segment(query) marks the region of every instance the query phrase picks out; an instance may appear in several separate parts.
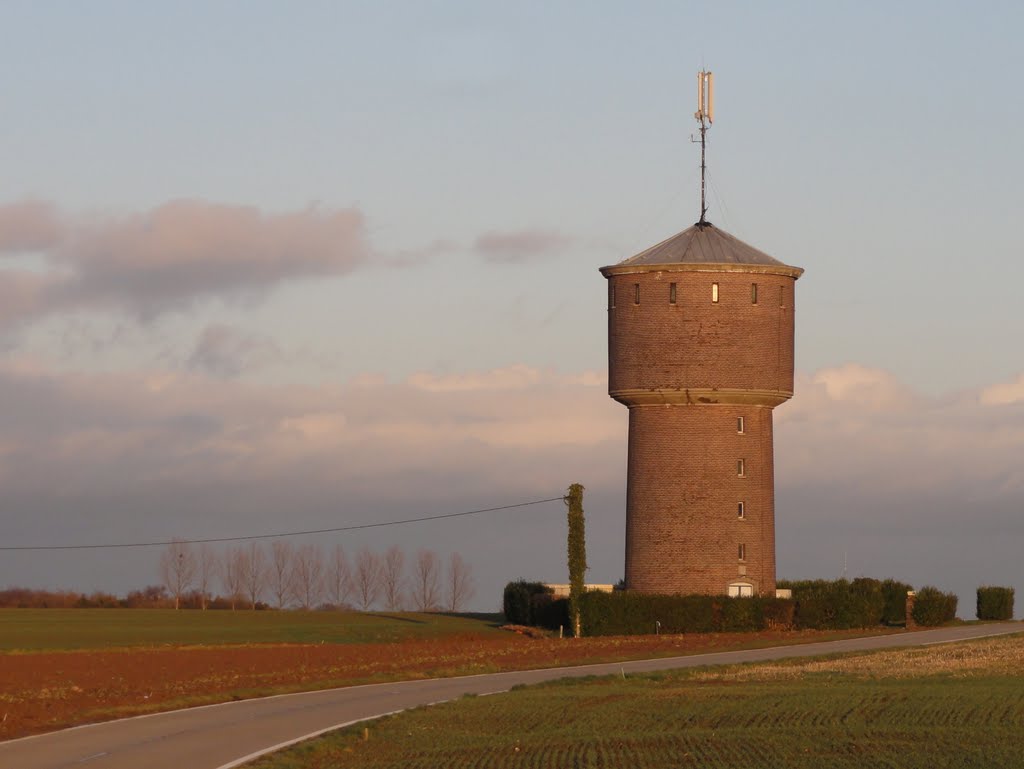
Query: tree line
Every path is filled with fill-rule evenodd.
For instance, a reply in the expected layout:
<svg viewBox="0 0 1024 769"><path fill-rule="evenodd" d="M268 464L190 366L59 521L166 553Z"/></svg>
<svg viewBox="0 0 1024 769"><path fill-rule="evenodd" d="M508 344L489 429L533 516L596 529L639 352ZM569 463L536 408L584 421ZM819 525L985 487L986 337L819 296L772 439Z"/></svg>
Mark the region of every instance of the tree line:
<svg viewBox="0 0 1024 769"><path fill-rule="evenodd" d="M175 539L159 554L160 584L129 592L122 598L103 592L85 593L10 588L0 591L0 607L88 607L232 609L298 608L303 609L369 610L462 611L476 592L471 568L459 553L453 553L445 560L434 550L419 549L411 559L398 545L380 553L364 547L351 557L340 544L328 549L312 544L293 545L289 540L278 539L265 544L255 543L222 549Z"/></svg>

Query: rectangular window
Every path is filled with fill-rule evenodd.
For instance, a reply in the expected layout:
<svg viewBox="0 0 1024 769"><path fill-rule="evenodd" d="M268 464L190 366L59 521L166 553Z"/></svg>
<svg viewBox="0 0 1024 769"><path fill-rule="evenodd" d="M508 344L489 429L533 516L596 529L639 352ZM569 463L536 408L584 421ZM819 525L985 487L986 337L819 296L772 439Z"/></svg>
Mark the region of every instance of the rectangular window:
<svg viewBox="0 0 1024 769"><path fill-rule="evenodd" d="M669 290L669 304L677 304L677 284L673 282L674 283L670 283Z"/></svg>
<svg viewBox="0 0 1024 769"><path fill-rule="evenodd" d="M745 477L745 459L737 459L737 473L738 477Z"/></svg>
<svg viewBox="0 0 1024 769"><path fill-rule="evenodd" d="M737 503L737 519L745 519L745 502L741 501Z"/></svg>
<svg viewBox="0 0 1024 769"><path fill-rule="evenodd" d="M615 285L613 281L609 281L608 292L608 305L609 309L615 309Z"/></svg>
<svg viewBox="0 0 1024 769"><path fill-rule="evenodd" d="M738 544L738 561L746 561L746 544Z"/></svg>
<svg viewBox="0 0 1024 769"><path fill-rule="evenodd" d="M712 283L712 303L719 303L719 283Z"/></svg>
<svg viewBox="0 0 1024 769"><path fill-rule="evenodd" d="M634 286L634 304L639 305L640 303L640 283L635 283Z"/></svg>
<svg viewBox="0 0 1024 769"><path fill-rule="evenodd" d="M737 416L737 433L741 434L745 434L745 418L742 416Z"/></svg>
<svg viewBox="0 0 1024 769"><path fill-rule="evenodd" d="M758 304L758 283L751 283L751 304Z"/></svg>

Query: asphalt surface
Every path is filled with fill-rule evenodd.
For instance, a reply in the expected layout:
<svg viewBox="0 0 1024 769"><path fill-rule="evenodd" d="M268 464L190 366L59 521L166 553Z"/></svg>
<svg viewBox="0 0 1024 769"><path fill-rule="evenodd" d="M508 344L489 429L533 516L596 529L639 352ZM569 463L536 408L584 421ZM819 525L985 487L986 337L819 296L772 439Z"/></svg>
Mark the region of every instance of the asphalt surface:
<svg viewBox="0 0 1024 769"><path fill-rule="evenodd" d="M632 674L670 669L771 660L845 652L924 645L1023 632L1022 623L959 626L959 627L810 644L635 661L351 687L225 703L96 724L0 743L0 769L228 769L266 752L348 724L413 707L454 699L466 694L500 693L520 684L531 684L560 678L615 674Z"/></svg>

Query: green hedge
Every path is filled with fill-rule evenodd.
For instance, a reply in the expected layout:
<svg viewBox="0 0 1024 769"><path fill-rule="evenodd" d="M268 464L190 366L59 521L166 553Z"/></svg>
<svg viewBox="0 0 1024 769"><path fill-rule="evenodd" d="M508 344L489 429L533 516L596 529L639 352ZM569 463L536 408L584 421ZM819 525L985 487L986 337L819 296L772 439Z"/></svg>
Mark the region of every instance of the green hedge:
<svg viewBox="0 0 1024 769"><path fill-rule="evenodd" d="M701 595L669 596L617 591L612 593L589 591L580 600L584 636L667 634L762 630L768 627L792 626L793 603L785 599L755 597L739 598ZM546 611L550 623L543 626L553 629L567 622L568 612L566 598L549 601Z"/></svg>
<svg viewBox="0 0 1024 769"><path fill-rule="evenodd" d="M893 579L887 579L881 582L882 591L885 601L882 622L887 625L904 625L906 621L906 604L908 592L913 591L913 586Z"/></svg>
<svg viewBox="0 0 1024 769"><path fill-rule="evenodd" d="M881 581L864 577L855 579L780 581L777 586L792 590L792 599L765 597L732 598L719 595L657 595L625 591L585 593L581 600L583 634L587 636L699 633L789 628L831 630L875 627L884 624L904 624L906 617L906 596L912 586L892 579ZM567 599L555 599L542 583L519 580L506 585L504 607L509 622L537 625L555 630L569 626ZM926 626L943 624L956 618L957 597L927 586L917 593L913 616L917 624ZM1008 588L980 588L979 593L979 618L982 610L982 590L986 591L985 610L1012 616L1013 590ZM1009 609L1005 606L1007 589L1009 593Z"/></svg>
<svg viewBox="0 0 1024 769"><path fill-rule="evenodd" d="M845 629L877 626L882 623L887 607L887 594L881 581L869 578L858 578L851 581L843 579L831 581L827 580L779 581L779 588L789 588L796 604L795 615L795 626L804 629Z"/></svg>
<svg viewBox="0 0 1024 769"><path fill-rule="evenodd" d="M1014 610L1014 587L982 586L977 589L976 617L980 620L1007 620L1012 619Z"/></svg>
<svg viewBox="0 0 1024 769"><path fill-rule="evenodd" d="M508 623L529 626L541 623L535 621L533 608L536 596L549 596L552 590L541 582L531 582L524 579L520 579L506 584L503 594L503 612Z"/></svg>
<svg viewBox="0 0 1024 769"><path fill-rule="evenodd" d="M938 626L949 622L955 619L958 601L958 597L951 593L944 593L932 586L927 586L917 591L912 614L915 623L922 626Z"/></svg>

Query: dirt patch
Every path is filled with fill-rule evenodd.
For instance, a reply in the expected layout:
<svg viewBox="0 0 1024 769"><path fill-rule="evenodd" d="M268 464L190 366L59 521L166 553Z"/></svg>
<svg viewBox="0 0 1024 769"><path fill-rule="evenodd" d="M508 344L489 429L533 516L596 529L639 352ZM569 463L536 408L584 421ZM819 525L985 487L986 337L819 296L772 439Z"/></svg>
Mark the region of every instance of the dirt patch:
<svg viewBox="0 0 1024 769"><path fill-rule="evenodd" d="M451 637L383 644L305 645L206 647L0 654L0 739L8 739L69 726L146 712L255 696L280 691L320 688L386 680L409 679L695 653L824 640L863 634L822 633L811 631L768 631L761 633L582 639L537 639L511 634L506 638Z"/></svg>

